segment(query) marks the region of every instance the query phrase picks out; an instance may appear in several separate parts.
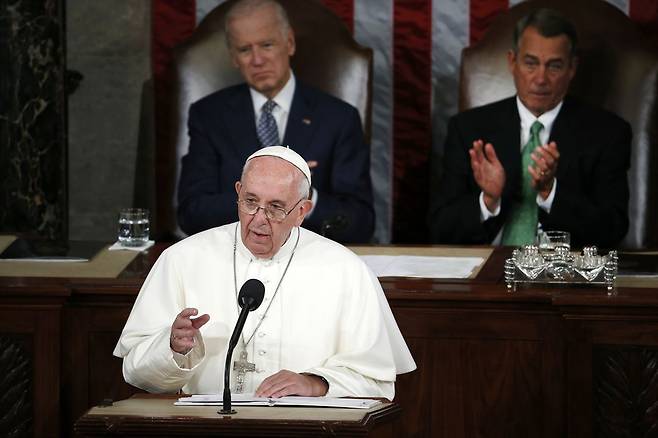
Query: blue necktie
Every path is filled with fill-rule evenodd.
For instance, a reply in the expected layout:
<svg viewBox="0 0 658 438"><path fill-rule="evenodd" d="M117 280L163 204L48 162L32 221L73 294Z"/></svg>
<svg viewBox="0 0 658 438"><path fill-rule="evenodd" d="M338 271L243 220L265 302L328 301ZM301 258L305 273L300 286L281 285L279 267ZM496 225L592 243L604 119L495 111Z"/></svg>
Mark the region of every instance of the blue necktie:
<svg viewBox="0 0 658 438"><path fill-rule="evenodd" d="M527 169L533 162L531 155L535 148L541 145L539 133L543 127L540 121L535 121L530 129L530 138L522 150L521 165L522 189L522 195L521 202L514 206L510 218L505 225L502 241L504 245L520 246L526 244L533 244L537 230L538 217L536 198L537 194L531 184L532 178Z"/></svg>
<svg viewBox="0 0 658 438"><path fill-rule="evenodd" d="M261 110L261 115L257 127L257 135L262 147L266 147L280 144L278 130L275 120L272 114L273 109L278 105L273 100L268 100L263 106Z"/></svg>

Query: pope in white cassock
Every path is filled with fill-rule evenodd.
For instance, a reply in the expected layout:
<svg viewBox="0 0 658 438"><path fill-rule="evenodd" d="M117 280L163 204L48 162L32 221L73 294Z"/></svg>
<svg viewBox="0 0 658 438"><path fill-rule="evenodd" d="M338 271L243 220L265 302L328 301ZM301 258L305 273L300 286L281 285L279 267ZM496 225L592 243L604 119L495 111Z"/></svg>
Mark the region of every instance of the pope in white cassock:
<svg viewBox="0 0 658 438"><path fill-rule="evenodd" d="M260 307L249 314L240 340L233 354L232 363L244 366L244 371L230 370L235 377L231 385L231 391L251 393L261 397L302 396L353 396L393 398L396 375L414 370L416 365L398 328L377 278L355 254L341 245L300 227L312 204L308 199L311 182L310 170L303 158L289 148L274 146L259 150L247 159L240 182L235 185L238 196L239 222L218 227L189 237L164 251L147 277L113 354L123 359L123 374L128 383L151 392L221 393L228 342L239 315L237 293L246 279L257 278L265 284L265 297Z"/></svg>

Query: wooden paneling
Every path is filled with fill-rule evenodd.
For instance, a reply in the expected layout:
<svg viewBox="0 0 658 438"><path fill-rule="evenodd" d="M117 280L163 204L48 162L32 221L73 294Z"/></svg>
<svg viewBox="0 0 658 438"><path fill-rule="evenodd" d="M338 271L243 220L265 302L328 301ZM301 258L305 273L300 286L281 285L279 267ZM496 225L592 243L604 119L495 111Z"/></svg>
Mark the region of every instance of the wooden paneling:
<svg viewBox="0 0 658 438"><path fill-rule="evenodd" d="M568 430L569 436L588 438L656 436L658 429L658 309L656 305L639 306L626 306L619 308L583 308L571 309L565 317L570 337L567 349L567 382Z"/></svg>
<svg viewBox="0 0 658 438"><path fill-rule="evenodd" d="M432 388L427 386L427 382L431 382L432 370L430 366L432 362L432 339L408 338L407 344L419 368L411 373L404 374L397 377L396 386L396 394L394 399L403 409L401 422L403 433L399 436L418 437L423 437L433 414L432 393Z"/></svg>
<svg viewBox="0 0 658 438"><path fill-rule="evenodd" d="M403 422L410 436L421 437L491 436L496 437L558 436L562 430L560 406L563 389L560 370L563 357L557 334L560 319L551 313L526 313L516 310L482 308L462 309L396 307L393 299L396 319L418 365L418 370L406 376L400 376L396 399L403 408Z"/></svg>
<svg viewBox="0 0 658 438"><path fill-rule="evenodd" d="M4 344L2 351L2 372L4 401L3 416L6 421L0 422L0 436L23 436L32 434L36 437L59 437L60 417L59 389L60 381L60 344L61 340L60 323L61 309L67 293L66 289L56 287L36 288L28 287L24 288L4 287L0 284L0 338Z"/></svg>
<svg viewBox="0 0 658 438"><path fill-rule="evenodd" d="M658 348L618 346L595 346L593 354L593 413L594 425L593 436L602 438L625 437L646 437L658 434L658 403L655 398L658 393Z"/></svg>
<svg viewBox="0 0 658 438"><path fill-rule="evenodd" d="M66 309L65 333L70 341L70 348L64 353L65 368L62 392L64 405L67 406L66 417L66 432L71 433L74 422L89 408L100 404L105 400L120 400L141 391L124 382L121 369L123 361L112 354L124 324L128 317L132 304L121 305L113 302L111 306L99 302L94 305L73 306Z"/></svg>
<svg viewBox="0 0 658 438"><path fill-rule="evenodd" d="M0 385L3 389L0 399L0 436L29 436L33 434L34 422L34 408L33 373L34 357L31 346L32 338L28 336L12 335L0 335Z"/></svg>
<svg viewBox="0 0 658 438"><path fill-rule="evenodd" d="M385 279L382 283L397 322L419 367L416 371L397 377L395 401L403 408L396 435L408 437L570 437L651 436L658 421L658 392L655 388L658 347L658 289L621 288L609 297L604 289L533 288L510 292L500 282L503 258L498 248L474 281L435 281L424 279ZM116 279L72 280L0 278L0 337L23 347L26 360L32 365L7 367L30 370L31 414L34 436L70 436L74 421L92 406L106 399L119 400L139 391L122 381L121 361L111 355L142 282L163 247L158 247L139 257ZM28 418L17 413L12 419Z"/></svg>
<svg viewBox="0 0 658 438"><path fill-rule="evenodd" d="M432 417L430 436L440 437L465 436L482 436L513 437L542 436L545 407L542 397L541 364L541 344L536 341L486 340L449 340L439 343L435 351L433 391L438 395L438 408Z"/></svg>

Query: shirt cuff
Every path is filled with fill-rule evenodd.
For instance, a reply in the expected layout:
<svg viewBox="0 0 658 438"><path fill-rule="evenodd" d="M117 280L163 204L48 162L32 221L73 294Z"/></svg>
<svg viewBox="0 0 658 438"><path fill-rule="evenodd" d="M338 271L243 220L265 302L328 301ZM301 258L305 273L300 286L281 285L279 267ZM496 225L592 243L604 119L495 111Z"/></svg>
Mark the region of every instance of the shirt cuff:
<svg viewBox="0 0 658 438"><path fill-rule="evenodd" d="M548 197L544 200L539 194L537 194L536 201L539 208L543 209L546 213L550 213L554 199L556 191L557 184L557 180L555 177L553 185Z"/></svg>
<svg viewBox="0 0 658 438"><path fill-rule="evenodd" d="M484 201L483 196L483 192L481 192L479 196L480 214L480 222L484 222L490 218L495 217L499 215L501 210L501 203L499 202L497 207L493 213L489 211Z"/></svg>
<svg viewBox="0 0 658 438"><path fill-rule="evenodd" d="M310 372L303 372L300 374L304 375L316 377L320 379L326 386L327 387L327 391L325 392L324 397L329 391L330 385L326 378L323 376L322 375Z"/></svg>
<svg viewBox="0 0 658 438"><path fill-rule="evenodd" d="M179 369L184 370L192 370L203 361L203 359L205 356L205 345L202 337L200 333L196 339L196 344L189 352L184 355L172 350L173 359Z"/></svg>

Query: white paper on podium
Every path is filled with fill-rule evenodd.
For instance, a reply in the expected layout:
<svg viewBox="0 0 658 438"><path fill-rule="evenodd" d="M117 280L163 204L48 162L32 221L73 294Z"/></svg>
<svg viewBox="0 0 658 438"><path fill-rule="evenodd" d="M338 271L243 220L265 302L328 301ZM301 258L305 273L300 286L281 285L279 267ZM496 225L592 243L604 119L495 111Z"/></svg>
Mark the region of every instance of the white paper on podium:
<svg viewBox="0 0 658 438"><path fill-rule="evenodd" d="M375 274L378 277L387 277L391 276L433 278L452 278L463 279L468 278L474 270L483 263L484 258L478 257L454 257L432 256L420 256L398 255L393 256L383 255L364 255L360 256Z"/></svg>
<svg viewBox="0 0 658 438"><path fill-rule="evenodd" d="M348 408L355 409L368 409L381 403L381 401L373 399L340 398L324 397L306 397L290 396L278 398L272 398L256 397L252 394L233 394L231 404L237 406L283 406L290 407L294 406ZM188 397L180 397L174 404L177 406L222 406L223 398L222 394L199 394Z"/></svg>

